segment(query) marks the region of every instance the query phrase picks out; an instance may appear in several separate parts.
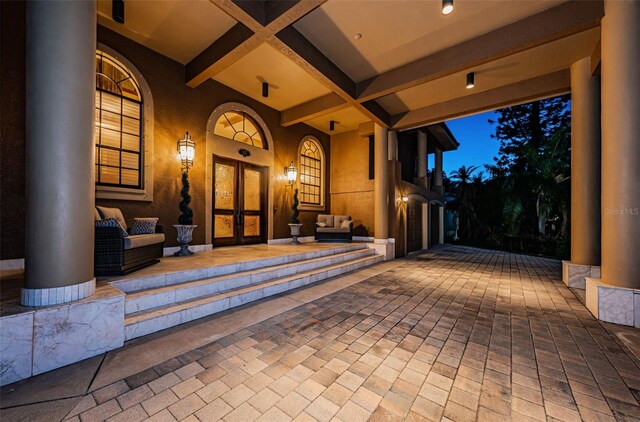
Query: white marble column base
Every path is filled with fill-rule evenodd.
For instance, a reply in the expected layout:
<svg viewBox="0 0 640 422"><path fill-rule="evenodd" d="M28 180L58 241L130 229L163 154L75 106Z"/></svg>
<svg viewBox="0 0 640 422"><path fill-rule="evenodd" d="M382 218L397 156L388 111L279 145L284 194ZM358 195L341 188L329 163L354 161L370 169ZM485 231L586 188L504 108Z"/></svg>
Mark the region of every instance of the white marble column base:
<svg viewBox="0 0 640 422"><path fill-rule="evenodd" d="M5 385L95 356L124 345L124 293L112 286L104 286L97 289L93 296L73 302L33 310L0 318L0 385Z"/></svg>
<svg viewBox="0 0 640 422"><path fill-rule="evenodd" d="M598 278L586 277L586 305L590 312L598 319L602 321L640 328L640 289L632 289L614 286L603 282Z"/></svg>
<svg viewBox="0 0 640 422"><path fill-rule="evenodd" d="M377 254L384 256L386 261L395 259L395 238L389 238L387 239L374 239L374 243L367 243L368 248L375 250Z"/></svg>
<svg viewBox="0 0 640 422"><path fill-rule="evenodd" d="M96 281L94 277L93 279L82 283L66 286L53 288L31 289L23 288L21 292L21 306L45 306L61 304L86 298L94 294L96 286Z"/></svg>
<svg viewBox="0 0 640 422"><path fill-rule="evenodd" d="M562 260L563 270L563 280L564 284L571 288L585 289L585 277L600 278L600 266L596 266L577 264L571 262Z"/></svg>

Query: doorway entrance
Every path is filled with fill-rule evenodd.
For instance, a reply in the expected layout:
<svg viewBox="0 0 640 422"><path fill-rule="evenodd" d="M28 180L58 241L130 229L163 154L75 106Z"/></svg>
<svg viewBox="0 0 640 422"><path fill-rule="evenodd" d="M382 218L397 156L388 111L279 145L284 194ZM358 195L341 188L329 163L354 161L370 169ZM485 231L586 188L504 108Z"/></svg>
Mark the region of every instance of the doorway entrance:
<svg viewBox="0 0 640 422"><path fill-rule="evenodd" d="M407 217L407 254L419 250L423 249L422 220L422 203L411 199L406 205Z"/></svg>
<svg viewBox="0 0 640 422"><path fill-rule="evenodd" d="M265 243L267 228L266 208L267 200L267 168L239 161L213 156L213 247Z"/></svg>

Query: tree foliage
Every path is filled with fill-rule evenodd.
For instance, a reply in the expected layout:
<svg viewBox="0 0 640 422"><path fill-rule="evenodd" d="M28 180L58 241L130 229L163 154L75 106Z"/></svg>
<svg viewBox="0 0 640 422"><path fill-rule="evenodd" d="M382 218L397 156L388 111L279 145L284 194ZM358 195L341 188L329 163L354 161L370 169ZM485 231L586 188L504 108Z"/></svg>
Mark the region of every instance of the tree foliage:
<svg viewBox="0 0 640 422"><path fill-rule="evenodd" d="M570 171L570 107L568 95L497 110L498 120L488 122L495 125L495 134L491 136L500 143L499 153L494 159L494 164L485 166L486 176L475 167L462 167L451 174L453 183L452 188L456 199L450 207L458 213L460 231L458 235L464 242L489 246L566 256L568 249L568 227L570 196L568 178ZM541 251L528 249L545 249Z"/></svg>

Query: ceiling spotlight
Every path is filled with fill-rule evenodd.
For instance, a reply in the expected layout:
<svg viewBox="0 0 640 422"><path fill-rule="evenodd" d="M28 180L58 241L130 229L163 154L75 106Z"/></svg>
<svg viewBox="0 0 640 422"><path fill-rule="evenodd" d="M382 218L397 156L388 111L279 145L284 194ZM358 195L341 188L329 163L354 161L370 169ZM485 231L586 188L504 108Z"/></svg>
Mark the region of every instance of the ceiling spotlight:
<svg viewBox="0 0 640 422"><path fill-rule="evenodd" d="M356 40L360 40L362 38L362 34L361 33L357 33L354 35L354 39Z"/></svg>
<svg viewBox="0 0 640 422"><path fill-rule="evenodd" d="M451 13L452 13L454 7L453 4L453 0L442 0L442 14L444 15L448 15Z"/></svg>
<svg viewBox="0 0 640 422"><path fill-rule="evenodd" d="M269 96L269 86L268 82L262 82L262 96L266 98Z"/></svg>
<svg viewBox="0 0 640 422"><path fill-rule="evenodd" d="M112 0L112 17L114 21L118 23L123 24L125 23L125 13L124 0Z"/></svg>
<svg viewBox="0 0 640 422"><path fill-rule="evenodd" d="M471 73L467 73L466 78L466 88L469 89L474 88L475 84L475 76L474 72L469 72Z"/></svg>
<svg viewBox="0 0 640 422"><path fill-rule="evenodd" d="M330 120L329 125L329 129L330 131L334 131L335 129L335 123L337 123L333 120Z"/></svg>

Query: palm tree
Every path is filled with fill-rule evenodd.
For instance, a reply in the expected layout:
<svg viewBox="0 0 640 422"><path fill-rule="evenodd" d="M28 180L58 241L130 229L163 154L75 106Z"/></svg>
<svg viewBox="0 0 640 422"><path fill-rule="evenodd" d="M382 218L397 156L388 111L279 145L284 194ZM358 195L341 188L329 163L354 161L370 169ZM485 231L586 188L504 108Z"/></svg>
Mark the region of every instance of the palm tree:
<svg viewBox="0 0 640 422"><path fill-rule="evenodd" d="M462 238L467 237L471 234L472 223L476 218L475 211L472 203L473 191L473 185L472 187L473 178L472 174L478 169L478 166L470 166L468 167L463 165L458 170L454 170L451 174L451 178L454 184L455 190L459 199L458 203L459 205L457 210L460 223L460 233Z"/></svg>

